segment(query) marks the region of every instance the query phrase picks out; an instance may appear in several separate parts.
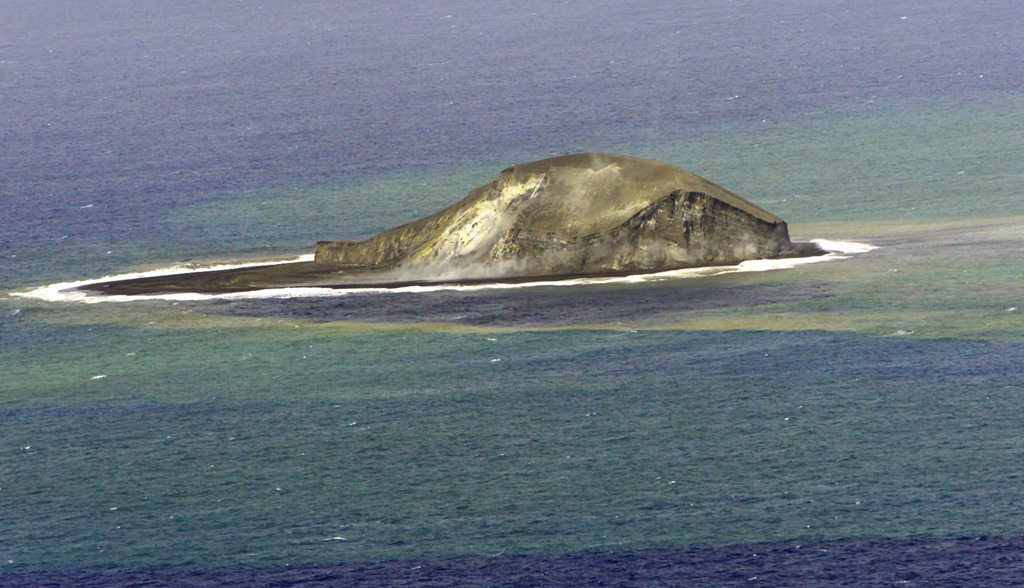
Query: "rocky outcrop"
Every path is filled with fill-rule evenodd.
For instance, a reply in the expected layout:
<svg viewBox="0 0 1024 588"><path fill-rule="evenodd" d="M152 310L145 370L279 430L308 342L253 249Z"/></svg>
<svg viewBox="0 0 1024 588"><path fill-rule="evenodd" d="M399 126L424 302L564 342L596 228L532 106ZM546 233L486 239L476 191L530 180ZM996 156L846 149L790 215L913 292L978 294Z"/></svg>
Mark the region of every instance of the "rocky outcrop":
<svg viewBox="0 0 1024 588"><path fill-rule="evenodd" d="M359 242L325 241L317 245L316 262L379 268L436 268L471 267L504 275L554 275L648 271L740 262L748 259L777 257L795 252L784 221L748 201L690 172L654 161L604 154L579 154L514 166L503 171L494 182L474 190L462 201L435 214Z"/></svg>

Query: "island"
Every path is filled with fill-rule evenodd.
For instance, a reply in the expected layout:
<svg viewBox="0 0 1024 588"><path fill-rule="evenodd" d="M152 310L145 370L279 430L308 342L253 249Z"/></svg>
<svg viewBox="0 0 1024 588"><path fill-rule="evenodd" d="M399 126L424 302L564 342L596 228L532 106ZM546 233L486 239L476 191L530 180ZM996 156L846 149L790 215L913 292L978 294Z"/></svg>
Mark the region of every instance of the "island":
<svg viewBox="0 0 1024 588"><path fill-rule="evenodd" d="M465 198L441 211L360 241L330 240L317 243L313 261L261 265L225 270L203 271L96 283L80 286L85 290L123 296L180 292L223 293L287 287L388 288L418 284L531 281L658 272L685 268L736 264L746 260L819 255L825 253L814 244L790 242L787 222L731 192L686 170L651 160L601 153L584 153L513 165L500 172L495 180L470 192Z"/></svg>

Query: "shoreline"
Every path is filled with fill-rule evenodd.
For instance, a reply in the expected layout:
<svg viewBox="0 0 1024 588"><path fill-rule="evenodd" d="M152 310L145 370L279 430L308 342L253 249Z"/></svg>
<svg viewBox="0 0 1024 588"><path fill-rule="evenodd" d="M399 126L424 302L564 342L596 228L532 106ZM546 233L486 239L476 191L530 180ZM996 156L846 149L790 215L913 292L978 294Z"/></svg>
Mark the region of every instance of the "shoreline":
<svg viewBox="0 0 1024 588"><path fill-rule="evenodd" d="M630 270L588 273L538 274L522 274L501 276L437 278L396 278L394 268L379 269L311 261L283 262L235 268L174 273L155 276L97 281L77 286L73 290L108 296L139 296L175 294L200 294L211 295L240 293L279 288L318 288L340 290L391 290L413 287L454 286L476 286L490 284L512 285L539 282L563 282L585 279L602 279L654 274L679 270L737 266L733 263L692 266L654 268L644 271ZM771 261L778 260L824 257L833 252L814 242L796 243L786 254L766 259Z"/></svg>

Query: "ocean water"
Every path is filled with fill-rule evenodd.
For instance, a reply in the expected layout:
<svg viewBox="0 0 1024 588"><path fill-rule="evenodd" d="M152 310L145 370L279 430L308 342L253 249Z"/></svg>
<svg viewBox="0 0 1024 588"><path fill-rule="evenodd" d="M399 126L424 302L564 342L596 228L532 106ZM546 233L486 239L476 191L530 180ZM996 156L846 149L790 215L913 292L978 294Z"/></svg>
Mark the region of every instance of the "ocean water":
<svg viewBox="0 0 1024 588"><path fill-rule="evenodd" d="M893 581L955 585L966 569L1009 569L1024 531L1024 420L1024 6L1013 1L806 3L609 1L332 3L10 1L0 4L0 487L0 585L104 585L138 581L259 585L295 569L297 583L327 582L324 571L432 561L436 574L402 581L453 583L478 561L497 562L491 584L511 584L509 570L531 570L584 567L614 586L657 558L686 562L691 585L727 569L743 584L750 568L728 555L757 549L775 554L777 571L808 570L800 545L874 556L837 562L848 585L880 585L882 571ZM510 164L586 150L652 158L692 170L785 218L795 239L819 239L837 252L825 260L606 281L372 292L272 292L251 296L85 302L61 296L54 285L132 273L284 260L310 254L315 240L364 237L451 204ZM1007 575L971 577L973 586L1011 581ZM350 585L399 584L387 574Z"/></svg>

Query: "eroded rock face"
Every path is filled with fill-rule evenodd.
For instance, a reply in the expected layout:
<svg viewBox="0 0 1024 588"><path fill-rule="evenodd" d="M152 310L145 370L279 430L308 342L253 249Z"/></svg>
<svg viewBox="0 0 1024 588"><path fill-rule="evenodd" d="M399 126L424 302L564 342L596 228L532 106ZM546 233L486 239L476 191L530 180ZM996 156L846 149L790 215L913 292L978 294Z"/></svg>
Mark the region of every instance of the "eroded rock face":
<svg viewBox="0 0 1024 588"><path fill-rule="evenodd" d="M778 257L792 252L786 222L732 193L690 172L654 161L604 154L579 154L514 166L503 171L493 183L478 188L457 204L425 218L385 232L362 242L328 241L317 244L316 262L372 267L490 266L504 275L549 275L647 271L732 263L750 259Z"/></svg>

